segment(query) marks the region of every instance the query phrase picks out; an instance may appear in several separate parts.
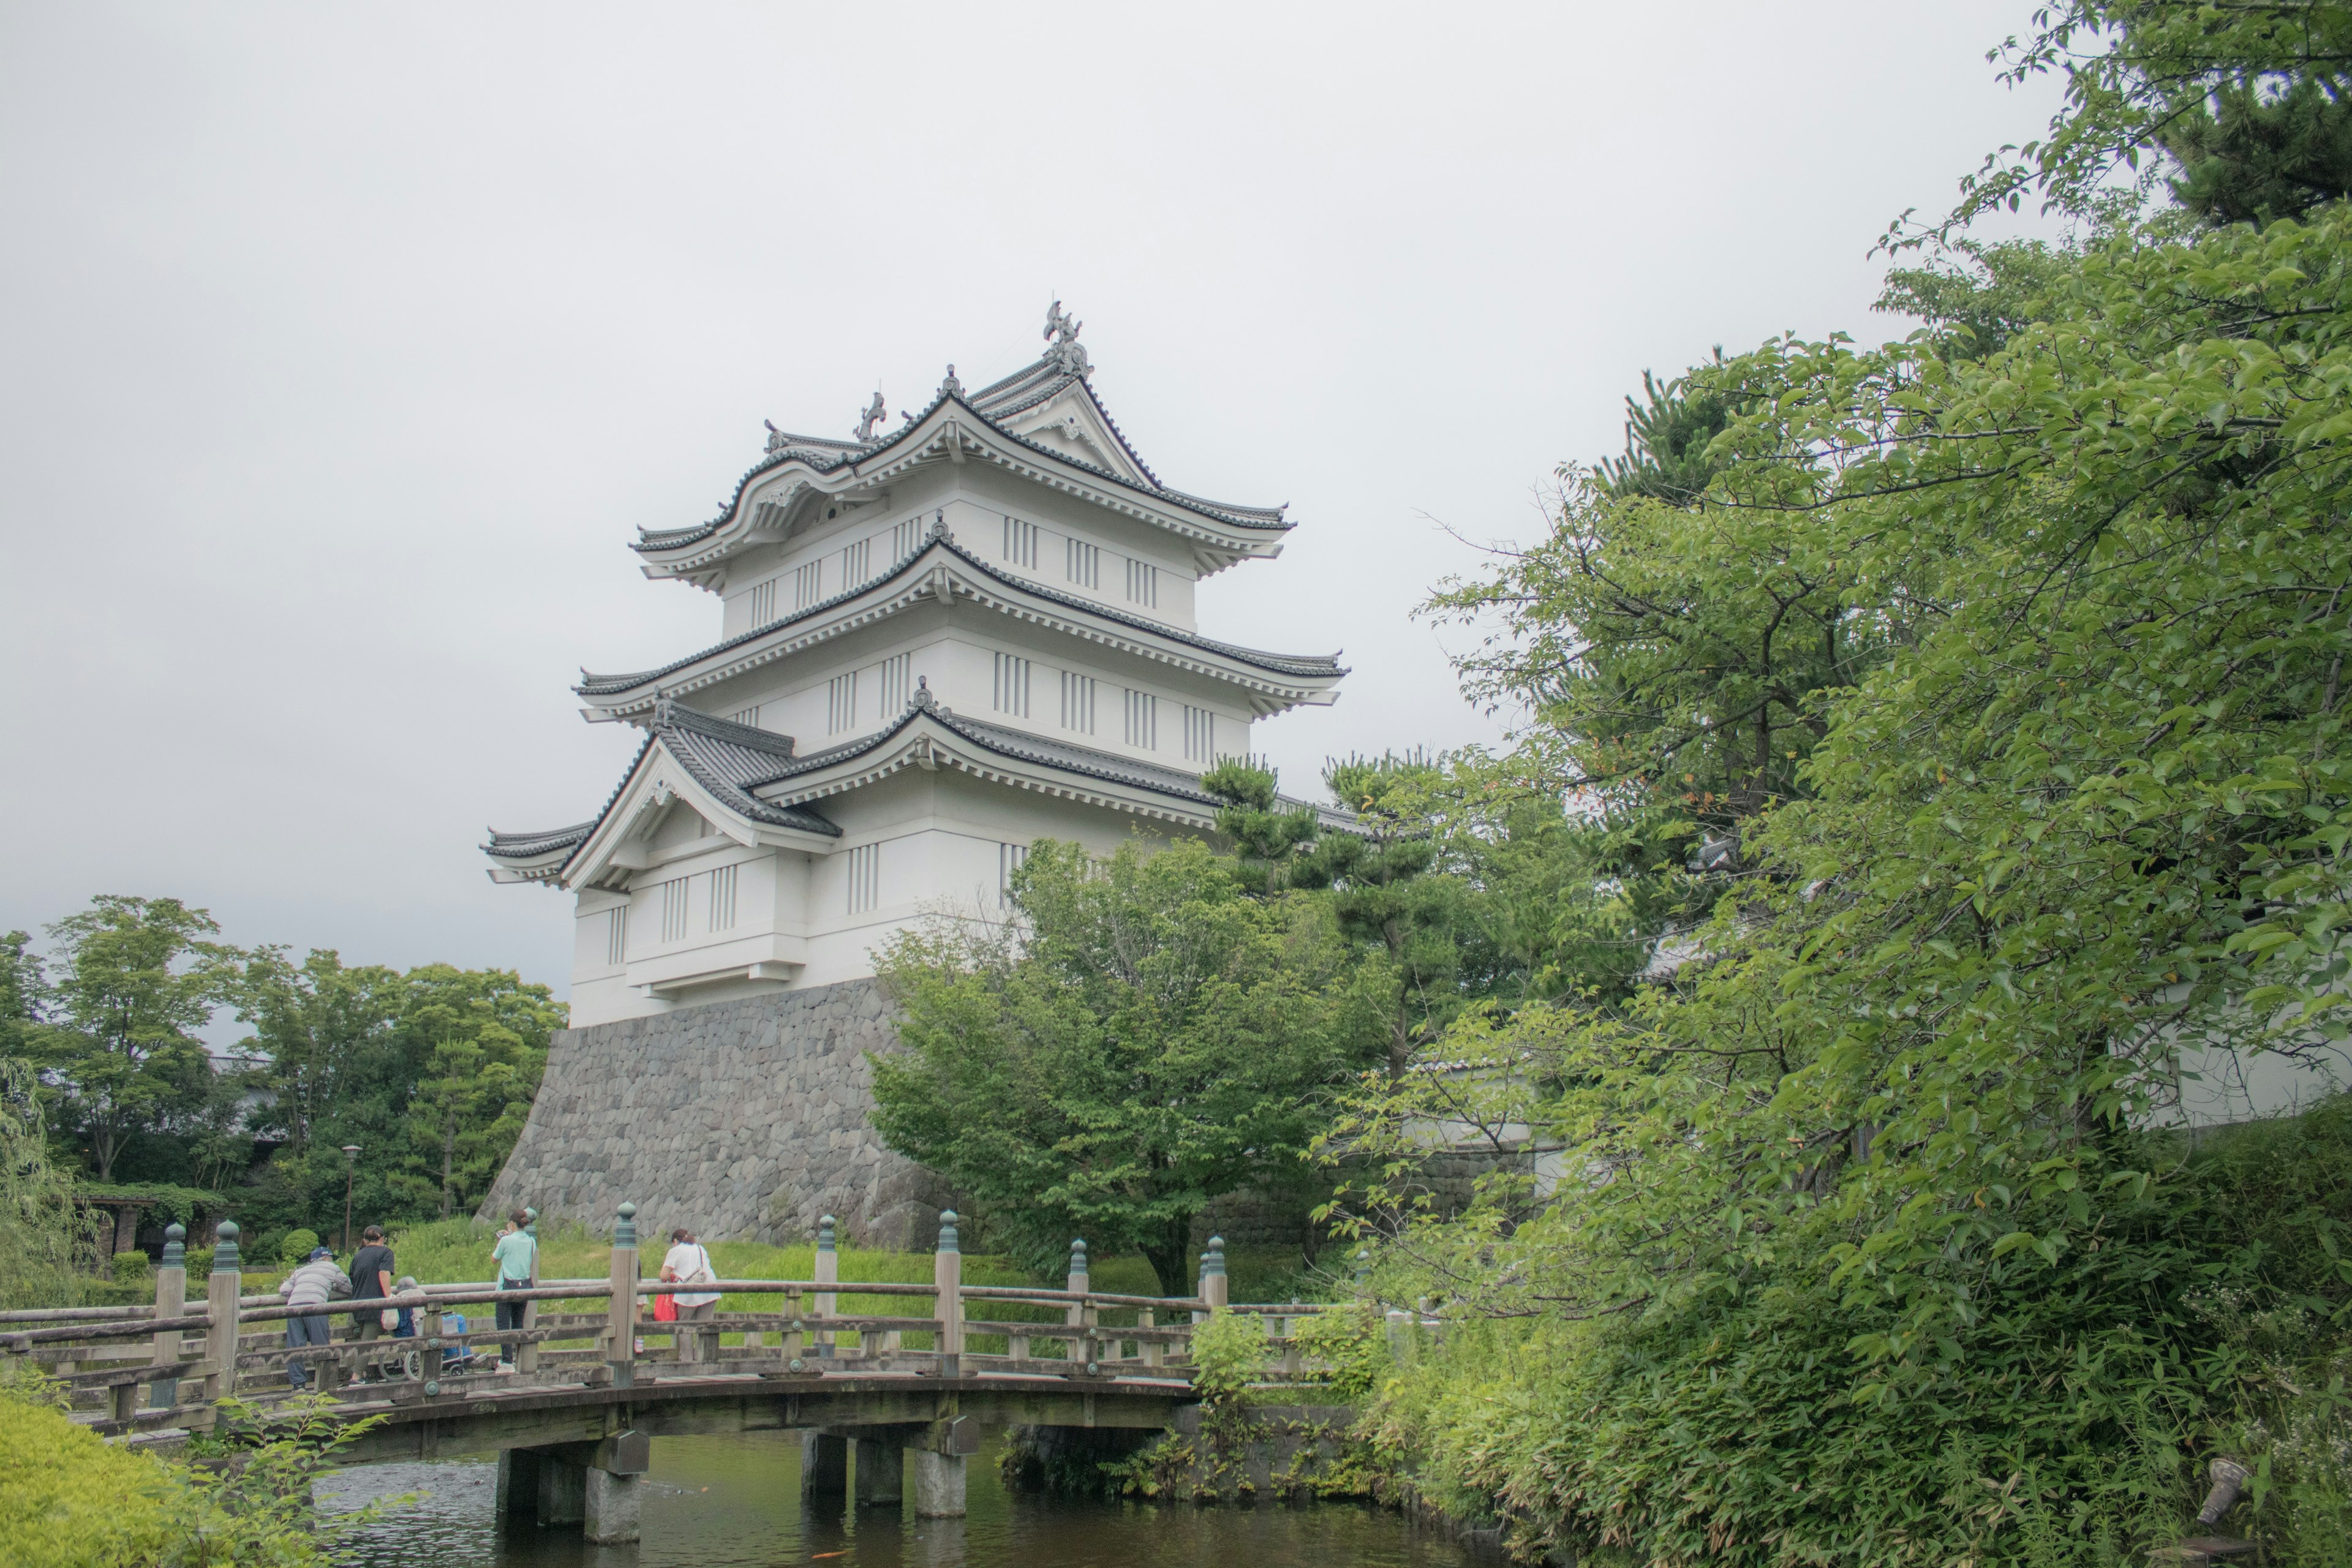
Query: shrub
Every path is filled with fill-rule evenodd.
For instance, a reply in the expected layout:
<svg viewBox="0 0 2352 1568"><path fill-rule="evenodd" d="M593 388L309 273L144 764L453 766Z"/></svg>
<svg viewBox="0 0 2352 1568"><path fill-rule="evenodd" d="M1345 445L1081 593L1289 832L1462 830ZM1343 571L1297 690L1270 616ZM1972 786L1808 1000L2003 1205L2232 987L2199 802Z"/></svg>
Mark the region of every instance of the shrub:
<svg viewBox="0 0 2352 1568"><path fill-rule="evenodd" d="M281 1261L289 1265L298 1265L307 1259L310 1252L321 1244L316 1231L305 1228L297 1228L289 1231L280 1238L275 1255Z"/></svg>

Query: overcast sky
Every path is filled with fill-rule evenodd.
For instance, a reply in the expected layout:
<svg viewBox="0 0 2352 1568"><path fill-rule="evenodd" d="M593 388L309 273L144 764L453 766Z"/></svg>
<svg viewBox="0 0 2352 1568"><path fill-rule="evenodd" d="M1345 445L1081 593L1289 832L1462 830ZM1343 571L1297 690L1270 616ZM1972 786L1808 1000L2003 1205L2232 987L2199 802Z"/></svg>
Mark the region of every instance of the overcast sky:
<svg viewBox="0 0 2352 1568"><path fill-rule="evenodd" d="M717 600L638 574L634 531L704 521L761 449L762 424L845 436L878 378L894 409L921 407L950 362L975 387L1034 358L1051 298L1083 319L1099 394L1167 483L1240 503L1289 502L1297 529L1279 561L1244 564L1202 585L1204 631L1289 652L1343 650L1353 670L1339 703L1259 725L1257 741L1300 790L1329 753L1492 739L1454 689L1444 634L1409 614L1437 580L1476 563L1438 523L1481 539L1532 535L1552 469L1620 447L1622 396L1641 377L1783 331L1886 336L1870 243L1902 208L1941 209L1986 150L2040 130L2053 97L2000 88L1982 53L2026 23L2031 2L1337 6L124 5L6 0L0 16L0 716L7 738L0 929L52 921L98 891L173 895L211 908L234 941L340 948L346 961L504 966L566 989L569 899L485 879L482 828L552 826L591 815L616 781L638 732L580 721L575 670L642 668L717 640Z"/></svg>

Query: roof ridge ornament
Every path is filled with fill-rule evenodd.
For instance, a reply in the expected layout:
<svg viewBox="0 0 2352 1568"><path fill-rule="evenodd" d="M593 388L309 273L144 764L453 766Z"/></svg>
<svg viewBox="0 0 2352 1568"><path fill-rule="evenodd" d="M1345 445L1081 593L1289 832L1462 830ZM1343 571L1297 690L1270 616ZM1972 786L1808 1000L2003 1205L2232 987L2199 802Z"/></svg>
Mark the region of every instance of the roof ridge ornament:
<svg viewBox="0 0 2352 1568"><path fill-rule="evenodd" d="M768 454L773 454L785 446L787 439L786 434L776 426L770 421L763 419L762 423L768 432L764 451Z"/></svg>
<svg viewBox="0 0 2352 1568"><path fill-rule="evenodd" d="M931 541L947 542L952 539L951 531L944 518L943 509L936 514L927 532L927 538Z"/></svg>
<svg viewBox="0 0 2352 1568"><path fill-rule="evenodd" d="M950 363L947 367L946 375L939 390L939 395L943 398L951 396L960 397L964 395L964 387L957 376L954 365Z"/></svg>
<svg viewBox="0 0 2352 1568"><path fill-rule="evenodd" d="M876 429L887 416L887 409L883 392L877 387L871 403L863 410L856 429L856 439L862 444L874 441Z"/></svg>
<svg viewBox="0 0 2352 1568"><path fill-rule="evenodd" d="M908 711L928 711L937 710L937 698L928 688L927 677L919 677L917 689L908 700Z"/></svg>
<svg viewBox="0 0 2352 1568"><path fill-rule="evenodd" d="M1077 341L1083 324L1063 310L1061 301L1055 300L1050 307L1043 335L1050 343L1045 358L1065 374L1083 378L1090 374L1091 365L1087 352Z"/></svg>

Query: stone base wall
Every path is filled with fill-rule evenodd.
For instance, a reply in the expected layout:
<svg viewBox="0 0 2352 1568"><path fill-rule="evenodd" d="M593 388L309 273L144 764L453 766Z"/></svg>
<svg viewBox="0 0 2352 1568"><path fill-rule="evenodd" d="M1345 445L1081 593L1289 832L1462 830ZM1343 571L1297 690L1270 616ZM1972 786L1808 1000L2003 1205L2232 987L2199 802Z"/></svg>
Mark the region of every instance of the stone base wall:
<svg viewBox="0 0 2352 1568"><path fill-rule="evenodd" d="M621 1201L635 1202L647 1247L682 1224L705 1239L798 1240L814 1235L820 1215L836 1215L847 1240L876 1247L929 1247L948 1192L940 1178L886 1149L867 1121L870 1074L865 1053L898 1048L887 1005L876 981L860 980L711 1004L555 1033L545 1078L519 1142L480 1207L486 1219L522 1205L608 1230Z"/></svg>

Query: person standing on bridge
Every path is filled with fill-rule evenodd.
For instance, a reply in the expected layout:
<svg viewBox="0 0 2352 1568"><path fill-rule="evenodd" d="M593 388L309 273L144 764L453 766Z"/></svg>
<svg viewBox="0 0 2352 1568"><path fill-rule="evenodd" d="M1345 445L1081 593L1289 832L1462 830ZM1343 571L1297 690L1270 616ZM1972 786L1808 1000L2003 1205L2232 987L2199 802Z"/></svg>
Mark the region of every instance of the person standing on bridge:
<svg viewBox="0 0 2352 1568"><path fill-rule="evenodd" d="M530 1216L526 1209L518 1208L511 1212L509 1225L501 1231L491 1254L498 1268L498 1288L500 1291L521 1290L530 1288L535 1266L536 1240L527 1228ZM497 1329L502 1333L522 1329L526 1302L499 1302L496 1306ZM511 1342L501 1342L499 1371L508 1373L514 1370L519 1347Z"/></svg>
<svg viewBox="0 0 2352 1568"><path fill-rule="evenodd" d="M664 1280L689 1284L713 1283L719 1278L708 1253L687 1227L677 1227L671 1234L672 1245L665 1258L659 1278ZM714 1321L718 1293L679 1292L675 1295L679 1330L677 1337L678 1360L686 1363L698 1360L698 1335L688 1332L685 1324Z"/></svg>
<svg viewBox="0 0 2352 1568"><path fill-rule="evenodd" d="M390 1297L396 1267L393 1251L385 1243L382 1227L370 1224L362 1233L363 1246L357 1251L351 1268L353 1328L352 1338L362 1342L378 1339L383 1333L384 1299ZM379 1382L384 1377L382 1362L371 1361L362 1368L365 1381Z"/></svg>
<svg viewBox="0 0 2352 1568"><path fill-rule="evenodd" d="M331 1298L349 1295L352 1282L335 1263L331 1249L320 1246L310 1254L307 1261L291 1271L278 1286L278 1294L292 1307L323 1306ZM299 1351L309 1346L324 1347L330 1343L330 1318L324 1311L290 1317L286 1321L289 1350ZM305 1358L298 1354L289 1357L288 1369L291 1389L300 1391L307 1385Z"/></svg>

